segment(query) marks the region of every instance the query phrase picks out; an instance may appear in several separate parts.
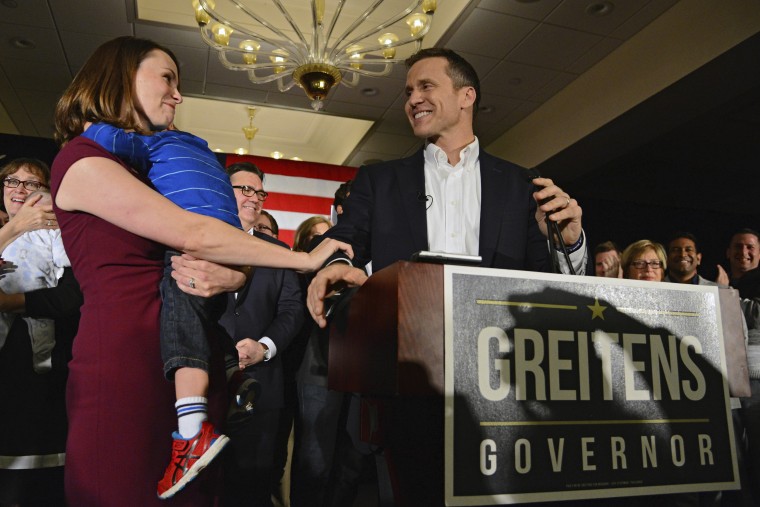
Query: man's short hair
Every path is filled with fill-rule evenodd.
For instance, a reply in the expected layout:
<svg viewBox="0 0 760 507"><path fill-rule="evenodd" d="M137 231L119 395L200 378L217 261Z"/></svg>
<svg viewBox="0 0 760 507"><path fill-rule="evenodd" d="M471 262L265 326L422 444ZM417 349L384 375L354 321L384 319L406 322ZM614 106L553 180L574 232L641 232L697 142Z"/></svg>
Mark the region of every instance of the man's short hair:
<svg viewBox="0 0 760 507"><path fill-rule="evenodd" d="M616 244L612 241L606 241L599 244L595 247L594 252L594 256L598 255L597 254L611 251L615 251L620 255L621 251Z"/></svg>
<svg viewBox="0 0 760 507"><path fill-rule="evenodd" d="M669 251L670 244L674 241L678 239L687 239L693 242L695 247L695 251L698 253L700 252L699 245L695 235L689 232L683 231L679 231L671 236L671 238L667 241L666 246Z"/></svg>
<svg viewBox="0 0 760 507"><path fill-rule="evenodd" d="M270 222L271 226L272 233L275 237L279 235L279 227L277 222L273 216L268 212L267 211L262 209L260 213L262 217L263 216L267 217Z"/></svg>
<svg viewBox="0 0 760 507"><path fill-rule="evenodd" d="M265 174L259 167L254 164L250 162L237 162L228 166L226 169L228 176L231 176L236 173L242 171L249 172L255 174L264 182Z"/></svg>
<svg viewBox="0 0 760 507"><path fill-rule="evenodd" d="M352 180L348 180L340 185L336 191L334 195L334 199L333 206L337 207L338 205L342 205L343 203L350 193L351 186L352 184Z"/></svg>
<svg viewBox="0 0 760 507"><path fill-rule="evenodd" d="M420 50L405 60L406 67L410 69L413 65L421 60L428 58L440 57L446 59L448 63L447 70L447 74L452 80L455 89L460 89L467 86L472 86L475 90L476 96L473 111L473 116L478 110L481 97L479 78L476 71L469 62L452 50L445 48L438 48L434 47Z"/></svg>
<svg viewBox="0 0 760 507"><path fill-rule="evenodd" d="M760 243L760 232L759 234L756 230L749 228L744 228L739 230L732 234L729 244L733 240L734 236L747 234L748 235L754 235L759 243Z"/></svg>

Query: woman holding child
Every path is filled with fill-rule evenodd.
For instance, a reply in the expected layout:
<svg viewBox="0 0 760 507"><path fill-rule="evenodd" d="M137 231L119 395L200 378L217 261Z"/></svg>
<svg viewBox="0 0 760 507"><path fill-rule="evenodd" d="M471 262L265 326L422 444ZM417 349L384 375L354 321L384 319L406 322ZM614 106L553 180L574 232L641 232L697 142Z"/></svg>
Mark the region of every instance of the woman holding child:
<svg viewBox="0 0 760 507"><path fill-rule="evenodd" d="M175 108L180 102L178 64L170 51L148 40L125 36L105 43L90 57L62 97L56 112L56 138L63 147L53 166L52 191L66 249L84 294L81 326L75 342L67 398L70 427L67 447L66 496L70 505L157 505L156 486L166 466L176 425L172 385L163 378L159 349L159 285L166 246L193 255L174 258L172 276L186 294L208 296L239 288L246 278L239 272L214 263L255 265L311 271L318 268L335 251L349 247L333 241L311 254L291 252L262 241L217 219L182 210L148 186L146 178L96 143L79 135L92 123L99 122L143 134L165 130L173 123ZM212 505L215 493L213 485L196 481L163 505ZM211 393L217 373L224 371L220 360L217 372L211 371Z"/></svg>

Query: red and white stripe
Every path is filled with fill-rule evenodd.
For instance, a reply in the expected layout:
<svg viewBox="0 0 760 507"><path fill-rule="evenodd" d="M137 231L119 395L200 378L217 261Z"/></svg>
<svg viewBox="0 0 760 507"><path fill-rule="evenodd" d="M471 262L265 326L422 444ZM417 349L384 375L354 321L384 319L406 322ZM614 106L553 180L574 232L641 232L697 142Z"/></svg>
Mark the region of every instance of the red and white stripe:
<svg viewBox="0 0 760 507"><path fill-rule="evenodd" d="M265 174L264 188L270 194L262 207L277 220L279 228L279 239L292 246L295 231L303 221L314 215L321 215L329 219L335 192L341 183L353 179L357 169L352 167L288 160L277 160L264 157L227 154L225 166L244 161L255 163Z"/></svg>

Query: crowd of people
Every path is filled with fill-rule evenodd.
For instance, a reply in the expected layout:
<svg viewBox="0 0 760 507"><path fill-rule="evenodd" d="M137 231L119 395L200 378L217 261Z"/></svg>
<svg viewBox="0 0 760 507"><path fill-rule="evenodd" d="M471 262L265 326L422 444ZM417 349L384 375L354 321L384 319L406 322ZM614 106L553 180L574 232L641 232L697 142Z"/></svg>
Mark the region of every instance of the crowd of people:
<svg viewBox="0 0 760 507"><path fill-rule="evenodd" d="M734 427L739 455L742 488L740 492L723 492L724 505L756 505L760 499L760 405L760 233L749 227L734 232L726 248L725 256L729 269L728 273L720 263L717 267L718 275L714 281L704 278L699 272L703 255L695 235L686 231L676 232L664 245L646 238L630 244L622 252L613 241L606 241L597 245L594 250L595 275L602 277L709 286L732 287L738 291L744 323L747 363L751 396L731 400L734 417Z"/></svg>
<svg viewBox="0 0 760 507"><path fill-rule="evenodd" d="M360 398L327 388L329 313L375 272L424 250L480 255L484 267L585 274L589 258L580 205L549 178L527 178L523 168L484 152L472 128L480 97L479 78L470 64L455 52L432 47L408 58L405 111L416 136L425 140L425 147L411 157L360 168L354 180L337 189L332 217L313 216L298 226L292 247L279 240L279 223L266 209L265 174L256 165L242 161L223 168L203 140L174 127L174 111L181 104L179 64L170 50L144 38L120 37L98 47L60 99L55 116L56 138L62 148L51 167L33 158L13 160L0 170L7 223L0 230L5 285L0 285L0 400L6 408L0 422L0 506L242 505L354 505L357 483L377 456L359 435ZM664 246L645 239L621 251L610 240L594 249L595 275L661 282L730 285L739 290L749 331L748 352L752 393L738 408L747 437L746 460L752 486L760 485L760 424L749 424L760 419L760 237L750 229L736 232L726 253L731 268L712 283L698 274L701 257L695 236L681 232ZM429 465L396 480L410 505L442 505L443 456L432 454ZM44 284L11 286L11 273L21 274L44 270ZM402 408L410 416L428 417L442 408L436 400ZM412 445L441 437L442 428L430 427L422 437L409 427L402 437Z"/></svg>

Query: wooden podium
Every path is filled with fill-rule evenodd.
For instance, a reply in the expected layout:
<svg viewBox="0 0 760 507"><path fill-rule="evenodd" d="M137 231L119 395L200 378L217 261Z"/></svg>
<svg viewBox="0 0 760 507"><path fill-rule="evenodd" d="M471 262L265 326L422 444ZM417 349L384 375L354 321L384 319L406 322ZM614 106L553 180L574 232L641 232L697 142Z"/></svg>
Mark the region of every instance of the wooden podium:
<svg viewBox="0 0 760 507"><path fill-rule="evenodd" d="M393 505L443 505L444 456L443 417L444 371L443 265L400 261L372 275L354 295L345 314L337 315L330 332L328 375L330 389L362 394L362 439L382 447L393 491Z"/></svg>
<svg viewBox="0 0 760 507"><path fill-rule="evenodd" d="M443 265L400 261L374 274L357 292L351 301L345 326L334 326L330 335L329 358L329 387L334 390L381 396L404 395L442 395L444 391L443 362L444 358L443 283Z"/></svg>
<svg viewBox="0 0 760 507"><path fill-rule="evenodd" d="M360 394L362 398L362 439L380 446L388 463L394 505L444 505L444 270L442 265L400 261L376 273L356 292L344 312L337 315L330 332L328 373L330 389ZM731 318L723 318L723 331L728 361L728 366L732 395L741 396L748 392L747 371L743 334L736 326L741 323L736 295L721 290L720 299L725 300L724 317L734 312Z"/></svg>

